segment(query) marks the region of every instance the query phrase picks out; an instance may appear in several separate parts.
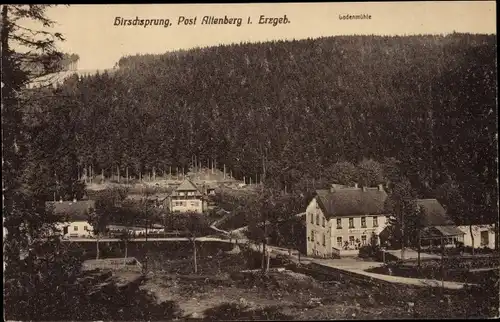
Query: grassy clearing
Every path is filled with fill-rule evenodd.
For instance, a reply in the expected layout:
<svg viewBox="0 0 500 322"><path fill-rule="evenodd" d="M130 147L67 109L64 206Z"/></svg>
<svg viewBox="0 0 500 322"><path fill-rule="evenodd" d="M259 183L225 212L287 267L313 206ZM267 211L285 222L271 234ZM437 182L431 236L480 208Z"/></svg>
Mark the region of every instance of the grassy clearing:
<svg viewBox="0 0 500 322"><path fill-rule="evenodd" d="M188 259L173 259L163 262L161 270L156 270L142 287L152 290L157 299L172 301L178 304L183 316L202 318L209 320L254 320L273 319L277 320L350 319L421 318L465 318L494 316L498 311L498 298L495 293L477 289L454 291L421 288L397 285L376 285L355 283L347 278L340 279L333 277L316 279L311 276L286 270L282 272L275 271L263 276L258 270L253 272L241 273L246 270L260 267L260 254L239 253L231 255L220 251L218 255L201 256L198 261L200 269L197 275L192 274L192 262ZM284 264L276 261L271 266L284 266ZM288 267L295 270L293 266Z"/></svg>
<svg viewBox="0 0 500 322"><path fill-rule="evenodd" d="M186 242L159 242L148 244L148 275L140 289L151 297L152 302L174 304L177 316L211 320L263 320L268 319L285 320L346 319L424 318L458 318L491 317L498 314L498 289L494 292L494 287L453 291L396 285L373 285L350 281L348 277L321 276L300 273L300 268L275 260L271 261L271 267L282 267L287 266L290 270L282 272L275 271L265 275L258 273L261 262L260 254L243 250L239 253L233 254L228 253L233 245L217 242L207 242L199 243L198 254L198 274L194 274L192 255L192 245ZM139 243L129 248L129 255L144 260L146 243ZM257 269L254 273L242 271Z"/></svg>

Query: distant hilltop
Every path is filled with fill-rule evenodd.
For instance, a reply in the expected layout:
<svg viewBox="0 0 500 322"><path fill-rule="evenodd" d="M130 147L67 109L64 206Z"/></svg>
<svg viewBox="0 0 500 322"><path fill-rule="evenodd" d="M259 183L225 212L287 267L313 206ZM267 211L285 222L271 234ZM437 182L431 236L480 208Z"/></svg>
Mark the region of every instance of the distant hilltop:
<svg viewBox="0 0 500 322"><path fill-rule="evenodd" d="M49 74L34 80L29 84L27 86L28 90L29 89L40 87L45 87L50 85L55 86L61 85L65 80L74 75L78 77L92 76L98 74L106 73L110 74L115 72L116 70L114 67L109 69L88 69L70 70Z"/></svg>

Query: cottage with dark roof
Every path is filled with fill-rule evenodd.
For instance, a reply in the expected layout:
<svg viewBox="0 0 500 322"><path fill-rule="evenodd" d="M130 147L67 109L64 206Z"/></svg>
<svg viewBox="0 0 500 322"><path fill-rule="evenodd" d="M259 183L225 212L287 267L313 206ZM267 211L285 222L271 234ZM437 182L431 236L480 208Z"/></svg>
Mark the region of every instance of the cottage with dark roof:
<svg viewBox="0 0 500 322"><path fill-rule="evenodd" d="M384 212L384 206L387 195L381 184L377 188L365 187L361 188L332 184L329 190L317 190L315 198L311 201L306 210L307 234L307 256L330 257L352 255L357 256L359 247L374 242L378 242L377 236L386 225L388 216Z"/></svg>
<svg viewBox="0 0 500 322"><path fill-rule="evenodd" d="M444 208L437 199L416 199L416 203L420 210L420 223L422 228L420 230L420 245L424 248L443 245L448 246L454 246L458 242L463 242L464 233L457 227ZM390 239L390 233L387 228L378 235L384 244L385 241Z"/></svg>
<svg viewBox="0 0 500 322"><path fill-rule="evenodd" d="M88 215L95 207L95 200L65 201L61 201L57 202L46 202L46 207L52 209L56 215L60 215L64 218L64 222L59 223L57 228L61 231L63 237L83 237L85 238L93 236L93 228L88 222Z"/></svg>

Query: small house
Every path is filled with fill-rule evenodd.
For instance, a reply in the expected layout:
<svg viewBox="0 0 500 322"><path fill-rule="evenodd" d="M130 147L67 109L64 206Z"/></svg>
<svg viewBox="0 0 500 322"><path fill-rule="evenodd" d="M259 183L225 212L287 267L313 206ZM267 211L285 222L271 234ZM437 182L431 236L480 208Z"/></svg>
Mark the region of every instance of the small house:
<svg viewBox="0 0 500 322"><path fill-rule="evenodd" d="M431 247L444 245L446 247L453 247L459 242L463 241L464 234L456 225L444 208L437 199L417 199L417 204L421 210L421 226L423 227L421 231L421 245L425 247Z"/></svg>
<svg viewBox="0 0 500 322"><path fill-rule="evenodd" d="M169 206L171 212L177 212L184 213L188 212L203 213L206 208L206 202L203 194L191 180L186 179L172 192L169 198Z"/></svg>
<svg viewBox="0 0 500 322"><path fill-rule="evenodd" d="M496 241L495 227L495 223L487 221L481 220L470 220L466 221L458 221L458 228L464 233L463 240L464 246L468 247L479 248L484 248L495 249Z"/></svg>
<svg viewBox="0 0 500 322"><path fill-rule="evenodd" d="M57 227L60 231L60 233L63 237L84 238L89 238L93 236L93 227L88 222L88 216L92 209L95 209L95 200L84 200L62 201L56 202L46 202L46 208L52 208L54 214L59 215L64 217L64 221L58 224Z"/></svg>

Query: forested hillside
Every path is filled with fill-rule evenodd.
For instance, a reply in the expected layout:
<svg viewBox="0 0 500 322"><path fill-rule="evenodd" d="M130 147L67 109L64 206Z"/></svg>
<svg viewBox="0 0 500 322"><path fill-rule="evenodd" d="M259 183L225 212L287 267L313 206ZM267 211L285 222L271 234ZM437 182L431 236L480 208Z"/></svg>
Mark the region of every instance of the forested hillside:
<svg viewBox="0 0 500 322"><path fill-rule="evenodd" d="M268 176L291 189L304 178L320 178L324 169L338 161L358 162L364 158L379 160L394 158L400 162L401 169L422 193L451 181L458 183L470 205L496 207L496 188L496 37L492 35L453 34L445 36L410 36L404 37L352 36L220 46L159 55L143 55L121 58L117 72L112 75L103 74L81 79L70 79L52 95L43 94L39 109L45 112L32 120L33 144L52 161L37 175L49 175L75 164L81 167L92 164L95 173L129 169L131 175L154 167L159 171L173 167L189 166L194 155L206 164L209 159L215 159L220 169L224 163L236 178L262 173L264 159Z"/></svg>

